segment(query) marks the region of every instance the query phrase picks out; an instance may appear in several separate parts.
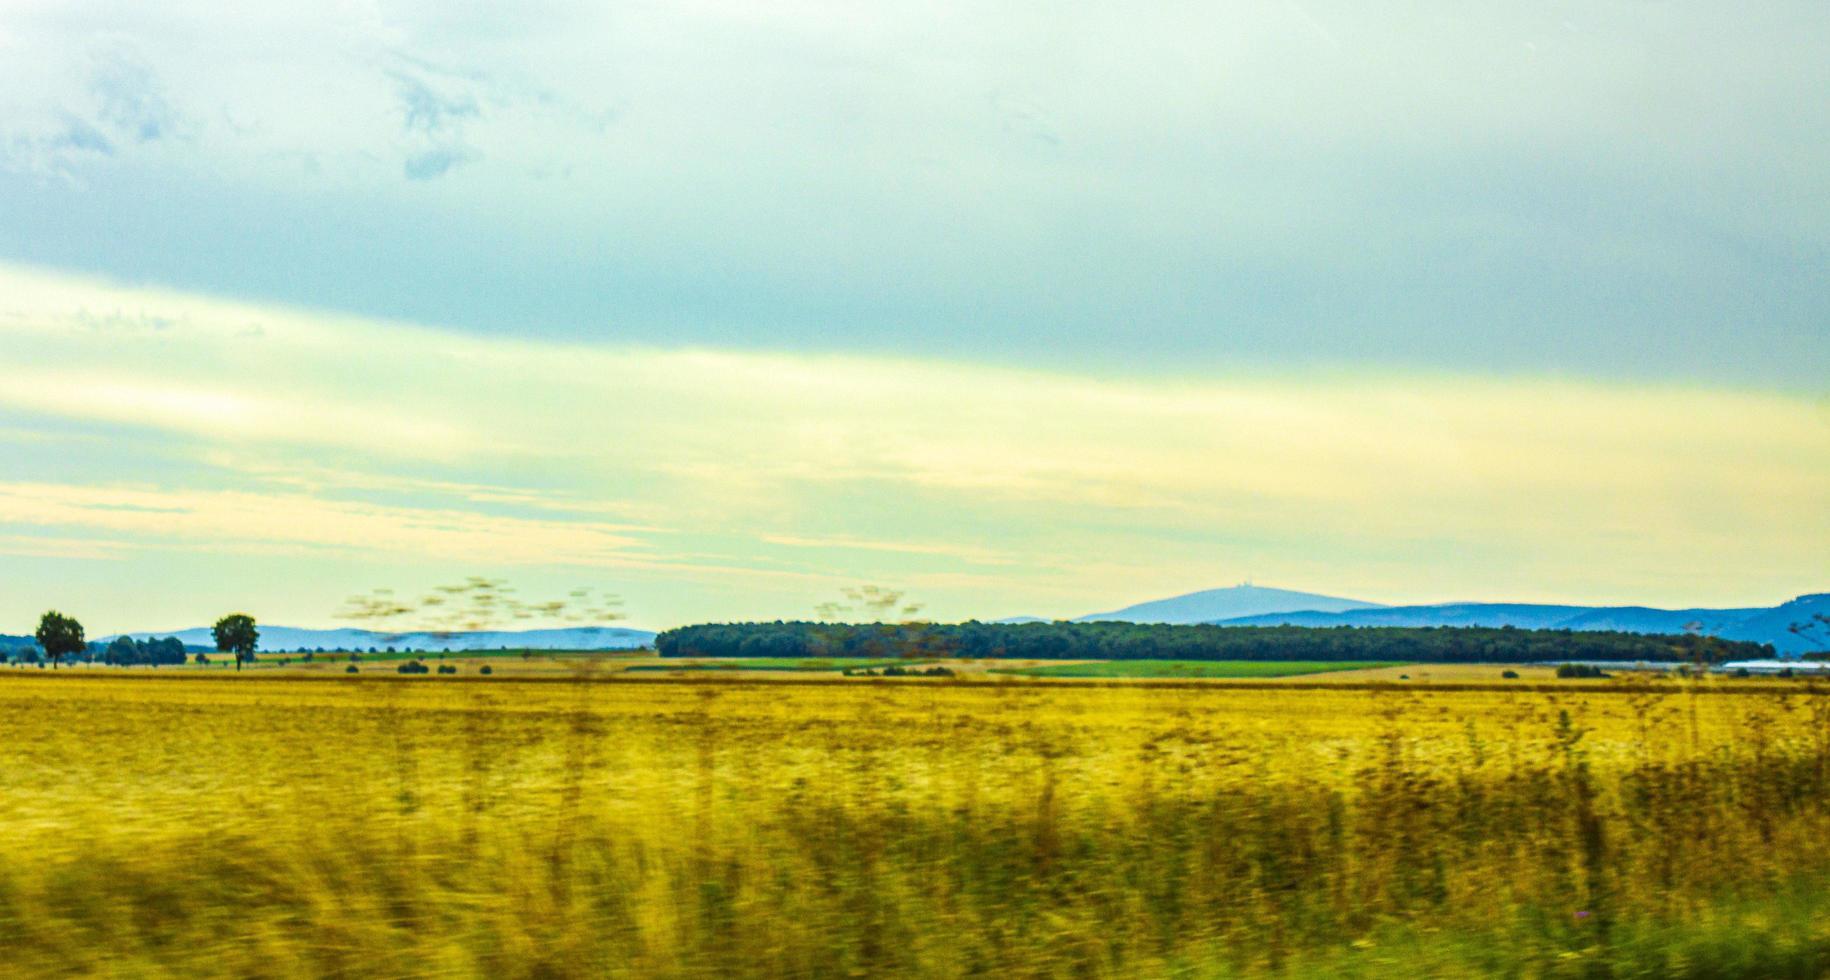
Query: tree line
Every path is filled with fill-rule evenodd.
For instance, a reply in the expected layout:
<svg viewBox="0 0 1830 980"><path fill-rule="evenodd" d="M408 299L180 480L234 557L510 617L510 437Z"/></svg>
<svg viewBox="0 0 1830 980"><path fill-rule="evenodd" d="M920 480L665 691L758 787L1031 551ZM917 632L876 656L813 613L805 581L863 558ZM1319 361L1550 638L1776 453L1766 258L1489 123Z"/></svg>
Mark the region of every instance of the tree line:
<svg viewBox="0 0 1830 980"><path fill-rule="evenodd" d="M1587 661L1712 663L1774 656L1772 646L1691 634L1662 635L1615 632L1473 627L1330 627L1137 624L1124 622L837 624L799 621L691 625L660 633L654 644L661 657L770 657L793 658L882 657L1067 660L1399 661L1419 663L1529 663L1572 660Z"/></svg>
<svg viewBox="0 0 1830 980"><path fill-rule="evenodd" d="M506 580L472 576L458 583L439 586L416 600L401 600L389 588L350 598L343 617L397 627L417 616L419 620L409 631L449 635L491 628L506 620L544 619L572 623L600 624L623 618L618 609L621 598L586 587L573 588L562 598L539 600L522 599ZM121 665L160 665L184 663L187 654L200 663L208 662L208 647L188 647L175 637L138 640L122 635L106 642L86 640L84 626L75 618L54 610L44 613L33 636L0 636L0 662L56 666L75 661ZM219 619L211 629L215 652L232 656L238 669L257 658L259 631L253 616L234 612ZM301 650L309 661L313 653Z"/></svg>
<svg viewBox="0 0 1830 980"><path fill-rule="evenodd" d="M6 638L13 641L0 648L0 660L10 659L17 663L49 663L53 669L64 663L78 660L124 666L135 665L159 666L183 664L193 651L175 637L136 639L123 634L106 643L86 640L84 626L75 618L54 610L43 613L32 637ZM216 651L234 656L238 671L244 663L256 660L259 632L255 619L243 613L233 613L218 620L211 629ZM194 655L197 662L207 662L207 655L199 649Z"/></svg>

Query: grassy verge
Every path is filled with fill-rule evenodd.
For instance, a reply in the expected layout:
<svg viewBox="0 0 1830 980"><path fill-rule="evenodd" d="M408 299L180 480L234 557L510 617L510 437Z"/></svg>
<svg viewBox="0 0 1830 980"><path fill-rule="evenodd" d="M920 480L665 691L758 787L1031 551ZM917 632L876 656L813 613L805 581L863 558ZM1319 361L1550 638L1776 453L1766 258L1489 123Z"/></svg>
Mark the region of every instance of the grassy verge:
<svg viewBox="0 0 1830 980"><path fill-rule="evenodd" d="M1398 662L1360 661L1323 662L1303 661L1204 661L1133 660L1082 663L999 669L991 672L1019 676L1073 678L1198 678L1243 679L1287 677L1338 671L1369 669L1399 666Z"/></svg>
<svg viewBox="0 0 1830 980"><path fill-rule="evenodd" d="M1236 683L851 684L805 676L752 684L747 676L629 684L302 683L279 674L213 683L176 674L168 684L97 672L78 682L0 675L0 973L9 976L959 977L1804 977L1830 972L1830 693L1802 686L1735 698L1580 687L1429 690Z"/></svg>
<svg viewBox="0 0 1830 980"><path fill-rule="evenodd" d="M930 664L931 660L906 660L895 658L828 658L816 659L794 658L744 658L709 661L697 660L638 665L628 668L629 671L787 671L826 672L852 669L897 666L905 667Z"/></svg>
<svg viewBox="0 0 1830 980"><path fill-rule="evenodd" d="M435 663L442 660L513 659L587 659L635 657L652 655L652 651L645 648L604 650L511 649L446 650L442 655L438 652L403 650L359 653L356 661L350 661L350 653L316 652L309 661L304 653L262 653L258 660L244 665L244 669L266 668L297 665L308 663L395 663L413 660L421 660ZM211 661L208 665L186 665L218 670L225 664L230 671L234 669L233 657L210 653Z"/></svg>

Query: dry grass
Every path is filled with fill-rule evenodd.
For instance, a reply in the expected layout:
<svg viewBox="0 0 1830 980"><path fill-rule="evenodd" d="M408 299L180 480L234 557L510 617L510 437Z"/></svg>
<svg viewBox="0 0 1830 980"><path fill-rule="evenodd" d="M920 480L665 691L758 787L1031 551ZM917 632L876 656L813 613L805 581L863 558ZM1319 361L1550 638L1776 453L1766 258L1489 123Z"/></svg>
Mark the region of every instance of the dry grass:
<svg viewBox="0 0 1830 980"><path fill-rule="evenodd" d="M1739 696L1572 685L1565 689L915 683L776 684L744 680L572 683L248 675L235 679L0 675L0 942L11 974L661 976L1334 974L1821 975L1830 964L1830 928L1813 920L1830 860L1830 698L1799 687Z"/></svg>
<svg viewBox="0 0 1830 980"><path fill-rule="evenodd" d="M425 663L455 665L463 676L474 676L482 666L490 666L494 677L572 678L584 669L600 680L638 668L636 674L693 674L688 665L732 662L706 658L663 659L651 651L573 652L533 651L509 656L424 655ZM1558 681L1553 668L1527 665L1414 664L1264 678L1226 678L1230 683L1238 681L1363 684L1488 684L1553 683L1564 686L1598 683L1591 681ZM264 654L262 660L242 672L264 676L343 677L351 661L326 654L306 662L300 655ZM939 658L921 662L941 664L969 679L1009 679L1010 670L1098 663L1094 661L1054 660L959 660ZM113 675L163 676L174 673L219 676L236 674L231 661L200 666L124 668L82 663L67 665L62 670ZM356 665L365 678L391 674L406 655L389 659L366 654ZM808 679L813 671L747 671L749 679ZM1654 679L1652 674L1627 672L1619 678L1633 683ZM33 668L11 667L0 671L31 673ZM1521 675L1516 679L1502 677L1508 671ZM1725 685L1732 679L1721 677L1714 682ZM1152 679L1105 678L1112 681ZM1032 682L1052 679L1045 677L1031 677ZM1191 677L1177 680L1198 681L1203 679ZM1756 678L1771 685L1771 678Z"/></svg>

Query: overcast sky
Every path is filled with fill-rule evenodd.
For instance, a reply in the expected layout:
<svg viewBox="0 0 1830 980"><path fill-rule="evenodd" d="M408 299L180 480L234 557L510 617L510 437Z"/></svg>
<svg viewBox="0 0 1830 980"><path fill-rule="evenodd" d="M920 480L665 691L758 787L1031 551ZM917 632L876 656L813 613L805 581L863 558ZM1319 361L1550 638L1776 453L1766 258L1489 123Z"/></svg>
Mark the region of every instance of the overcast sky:
<svg viewBox="0 0 1830 980"><path fill-rule="evenodd" d="M943 615L1074 614L1244 578L1378 599L1526 598L1683 603L1774 601L1823 585L1830 450L1830 10L1820 2L1702 3L678 3L359 3L192 5L0 1L0 462L0 633L55 603L136 629L190 625L225 602L315 626L349 590L427 581L458 566L621 590L642 624L804 612L849 581L904 585Z"/></svg>

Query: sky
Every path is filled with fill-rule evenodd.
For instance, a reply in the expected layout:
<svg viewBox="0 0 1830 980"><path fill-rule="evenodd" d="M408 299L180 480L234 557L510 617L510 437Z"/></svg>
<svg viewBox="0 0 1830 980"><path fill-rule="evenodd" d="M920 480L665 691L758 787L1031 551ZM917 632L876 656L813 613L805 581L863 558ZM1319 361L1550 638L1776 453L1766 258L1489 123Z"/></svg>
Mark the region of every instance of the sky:
<svg viewBox="0 0 1830 980"><path fill-rule="evenodd" d="M27 632L43 608L60 607L100 632L194 626L234 608L286 625L337 626L344 597L382 586L410 592L480 573L544 596L582 585L622 595L630 625L803 615L861 582L904 589L936 618L1073 615L1242 580L1389 602L1489 599L1694 605L1772 604L1830 583L1830 59L1830 7L1780 1L1733 12L1693 3L777 3L362 3L191 5L0 0L0 539L0 632Z"/></svg>

